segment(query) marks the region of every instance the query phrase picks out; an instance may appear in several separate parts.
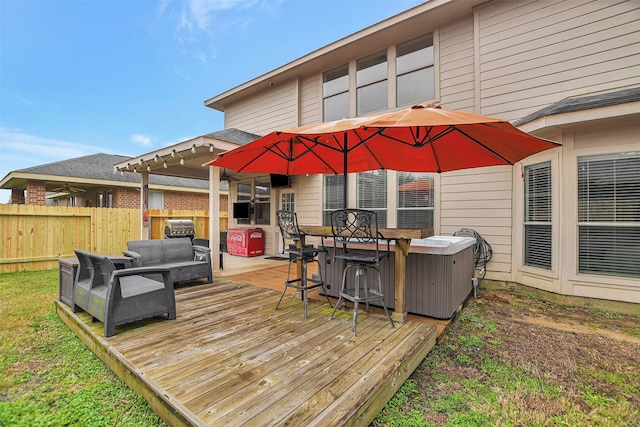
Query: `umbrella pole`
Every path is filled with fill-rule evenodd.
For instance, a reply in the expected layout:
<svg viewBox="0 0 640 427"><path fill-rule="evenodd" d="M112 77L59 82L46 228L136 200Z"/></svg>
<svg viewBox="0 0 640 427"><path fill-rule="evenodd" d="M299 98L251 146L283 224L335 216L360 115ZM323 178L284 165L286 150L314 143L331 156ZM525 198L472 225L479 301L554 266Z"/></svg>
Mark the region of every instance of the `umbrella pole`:
<svg viewBox="0 0 640 427"><path fill-rule="evenodd" d="M347 143L348 139L347 132L344 132L344 137L343 160L343 174L344 178L343 187L343 207L345 210L348 206L348 188L347 184L348 178L348 148Z"/></svg>

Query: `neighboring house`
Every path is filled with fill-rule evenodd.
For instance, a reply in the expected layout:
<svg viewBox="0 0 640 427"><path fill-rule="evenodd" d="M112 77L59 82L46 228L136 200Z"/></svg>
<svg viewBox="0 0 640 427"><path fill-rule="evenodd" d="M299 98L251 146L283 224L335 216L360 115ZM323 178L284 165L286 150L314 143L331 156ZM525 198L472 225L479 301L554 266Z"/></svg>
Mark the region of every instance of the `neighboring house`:
<svg viewBox="0 0 640 427"><path fill-rule="evenodd" d="M492 245L494 253L487 272L487 279L519 283L554 293L640 303L640 30L640 3L636 1L539 1L433 0L346 37L205 101L206 106L225 113L225 126L259 134L302 125L405 108L418 103L436 103L447 109L466 111L510 120L523 130L562 143L562 147L532 156L514 167L493 167L432 175L381 171L353 174L350 183L350 205L377 210L388 226L418 227L433 226L436 234L449 235L464 227L474 228ZM266 229L266 253L279 250L274 211L281 207L295 208L302 224L327 223L327 215L343 190L340 176L295 176L289 189L269 190L269 177L256 175L231 183L232 200L254 198L268 215L257 215L248 223ZM414 181L423 181L419 203L408 204L399 193Z"/></svg>
<svg viewBox="0 0 640 427"><path fill-rule="evenodd" d="M259 136L234 129L227 129L188 140L162 149L162 156L147 156L146 160L138 159L133 164L130 157L101 153L23 169L11 172L0 181L0 188L12 190L10 203L18 204L126 208L140 208L141 174L153 165L159 167L165 174L156 174L148 176L148 208L153 209L182 209L209 210L209 183L207 174L187 174L182 177L171 176L175 170L182 170L184 165L196 165L200 170L202 164L201 155L206 152L212 159L215 155L213 147L222 146L228 149L254 140ZM228 181L220 184L220 208L226 211L228 198ZM115 165L121 163L127 166L118 170Z"/></svg>
<svg viewBox="0 0 640 427"><path fill-rule="evenodd" d="M11 172L0 182L0 188L12 190L11 203L17 204L121 208L140 208L140 175L133 172L114 173L113 164L126 161L131 157L100 153L18 170ZM208 181L196 179L153 176L149 182L150 209L187 209L208 210Z"/></svg>

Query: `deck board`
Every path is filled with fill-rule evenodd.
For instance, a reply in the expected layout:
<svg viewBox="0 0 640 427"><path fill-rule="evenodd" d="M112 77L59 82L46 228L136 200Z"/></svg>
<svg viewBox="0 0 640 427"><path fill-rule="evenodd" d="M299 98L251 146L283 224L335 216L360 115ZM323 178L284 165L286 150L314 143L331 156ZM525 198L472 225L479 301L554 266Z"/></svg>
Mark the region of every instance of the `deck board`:
<svg viewBox="0 0 640 427"><path fill-rule="evenodd" d="M304 319L301 301L287 294L278 310L274 310L281 292L224 277L212 283L175 289L178 317L174 320L154 319L116 328L116 336L105 339L102 335L102 325L83 313L75 314L63 303L57 302L59 315L127 384L145 397L160 416L172 425L247 425L367 425L435 345L437 331L434 325L412 321L391 328L383 312L359 313L357 335L351 333L352 311L338 311L334 319L329 319L332 309L324 299L310 298L308 319Z"/></svg>

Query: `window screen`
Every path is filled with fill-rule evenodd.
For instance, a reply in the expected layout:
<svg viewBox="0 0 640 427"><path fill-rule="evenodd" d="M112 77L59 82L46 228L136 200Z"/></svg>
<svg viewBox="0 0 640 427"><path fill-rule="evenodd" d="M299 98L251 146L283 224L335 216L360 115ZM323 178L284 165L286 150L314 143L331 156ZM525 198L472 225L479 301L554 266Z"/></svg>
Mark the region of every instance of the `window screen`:
<svg viewBox="0 0 640 427"><path fill-rule="evenodd" d="M596 156L578 157L578 269L580 273L611 276L618 276L640 278L640 152L631 152Z"/></svg>
<svg viewBox="0 0 640 427"><path fill-rule="evenodd" d="M552 187L551 162L546 162L525 167L524 172L525 176L524 181L525 206L524 221L525 234L524 245L524 265L551 270L552 252Z"/></svg>

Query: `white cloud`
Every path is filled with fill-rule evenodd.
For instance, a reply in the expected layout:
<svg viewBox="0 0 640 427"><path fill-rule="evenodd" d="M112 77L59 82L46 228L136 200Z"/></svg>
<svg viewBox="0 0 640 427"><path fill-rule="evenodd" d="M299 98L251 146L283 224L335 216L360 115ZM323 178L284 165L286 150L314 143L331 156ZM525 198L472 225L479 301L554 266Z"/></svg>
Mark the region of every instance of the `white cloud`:
<svg viewBox="0 0 640 427"><path fill-rule="evenodd" d="M91 145L86 145L65 141L24 133L21 129L7 128L2 127L0 130L0 143L3 153L25 155L29 158L33 158L48 159L48 162L82 156L96 152L96 147Z"/></svg>
<svg viewBox="0 0 640 427"><path fill-rule="evenodd" d="M205 63L216 56L216 46L224 36L241 28L247 28L257 16L263 17L267 13L277 10L283 0L184 0L180 3L164 1L159 2L158 15L160 19L167 18L175 27L174 38L181 46L180 51L200 62Z"/></svg>
<svg viewBox="0 0 640 427"><path fill-rule="evenodd" d="M139 134L135 133L137 134L132 134L130 138L130 141L143 146L147 147L151 147L152 145L151 137L141 134Z"/></svg>

